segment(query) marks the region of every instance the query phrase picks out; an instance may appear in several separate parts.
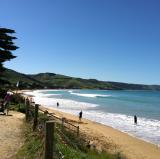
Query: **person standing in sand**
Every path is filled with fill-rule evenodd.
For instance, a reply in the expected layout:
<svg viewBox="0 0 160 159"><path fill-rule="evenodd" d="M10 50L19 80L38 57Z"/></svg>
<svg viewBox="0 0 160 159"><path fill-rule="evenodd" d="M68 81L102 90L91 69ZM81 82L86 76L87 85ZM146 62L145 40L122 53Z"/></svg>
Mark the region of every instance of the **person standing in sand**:
<svg viewBox="0 0 160 159"><path fill-rule="evenodd" d="M81 122L82 116L82 109L79 114L79 119Z"/></svg>
<svg viewBox="0 0 160 159"><path fill-rule="evenodd" d="M57 102L57 109L59 106L59 102Z"/></svg>

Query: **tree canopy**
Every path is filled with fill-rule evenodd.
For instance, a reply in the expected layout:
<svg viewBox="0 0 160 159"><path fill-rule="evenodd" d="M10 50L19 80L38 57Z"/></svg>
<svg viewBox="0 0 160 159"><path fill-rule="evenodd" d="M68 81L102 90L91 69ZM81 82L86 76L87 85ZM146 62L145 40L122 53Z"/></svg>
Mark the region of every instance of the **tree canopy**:
<svg viewBox="0 0 160 159"><path fill-rule="evenodd" d="M16 55L15 57L12 53L12 51L14 51L19 48L16 46L15 45L13 41L14 40L18 38L15 37L11 35L14 33L15 33L15 31L11 29L4 28L0 28L0 71L1 73L4 69L3 64L4 62L12 59L16 57Z"/></svg>

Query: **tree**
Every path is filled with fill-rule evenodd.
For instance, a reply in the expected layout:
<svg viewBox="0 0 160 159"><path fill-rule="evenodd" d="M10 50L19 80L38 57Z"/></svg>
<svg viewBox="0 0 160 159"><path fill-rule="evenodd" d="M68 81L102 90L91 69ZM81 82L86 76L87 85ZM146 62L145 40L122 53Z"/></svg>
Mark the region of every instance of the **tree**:
<svg viewBox="0 0 160 159"><path fill-rule="evenodd" d="M10 34L16 33L15 32L15 31L11 29L4 28L0 28L0 71L1 73L4 69L3 64L5 61L8 61L16 57L16 55L15 57L12 53L12 51L14 51L19 48L16 46L15 45L13 41L13 40L18 39Z"/></svg>

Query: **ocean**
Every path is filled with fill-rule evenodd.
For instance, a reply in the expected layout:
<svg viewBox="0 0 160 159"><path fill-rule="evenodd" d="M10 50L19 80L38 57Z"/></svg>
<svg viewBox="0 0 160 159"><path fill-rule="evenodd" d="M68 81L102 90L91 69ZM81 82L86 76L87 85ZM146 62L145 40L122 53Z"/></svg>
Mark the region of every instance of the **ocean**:
<svg viewBox="0 0 160 159"><path fill-rule="evenodd" d="M63 112L65 112L76 115L78 120L78 115L81 110L83 111L83 118L89 119L105 125L107 125L141 139L155 144L160 146L160 92L156 91L125 91L119 90L121 91L99 90L40 90L32 92L32 94L35 95L34 99L37 104L40 104L49 108L53 108ZM138 116L138 123L136 126L134 123L134 115ZM59 102L59 107L57 108L56 102ZM30 94L31 92L27 92Z"/></svg>

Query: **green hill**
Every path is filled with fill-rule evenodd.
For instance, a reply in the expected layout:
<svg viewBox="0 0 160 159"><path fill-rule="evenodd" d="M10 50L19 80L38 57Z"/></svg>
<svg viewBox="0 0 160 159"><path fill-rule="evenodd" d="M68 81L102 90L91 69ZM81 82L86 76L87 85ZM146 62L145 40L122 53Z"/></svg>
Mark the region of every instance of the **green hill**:
<svg viewBox="0 0 160 159"><path fill-rule="evenodd" d="M42 83L39 81L35 80L35 79L30 77L30 76L20 73L17 72L9 69L6 69L2 74L0 78L1 82L1 86L2 85L6 87L15 87L18 80L19 82L20 80L20 86L22 89L25 88L42 88L44 87L43 83Z"/></svg>
<svg viewBox="0 0 160 159"><path fill-rule="evenodd" d="M0 84L1 86L10 87L15 87L18 80L20 83L19 87L22 89L31 89L54 88L76 89L95 89L114 90L160 90L160 85L150 85L132 84L116 82L113 82L99 81L95 79L88 79L76 78L58 74L52 73L42 73L29 75L20 73L17 72L9 69L6 69L4 73L1 75L0 80Z"/></svg>

